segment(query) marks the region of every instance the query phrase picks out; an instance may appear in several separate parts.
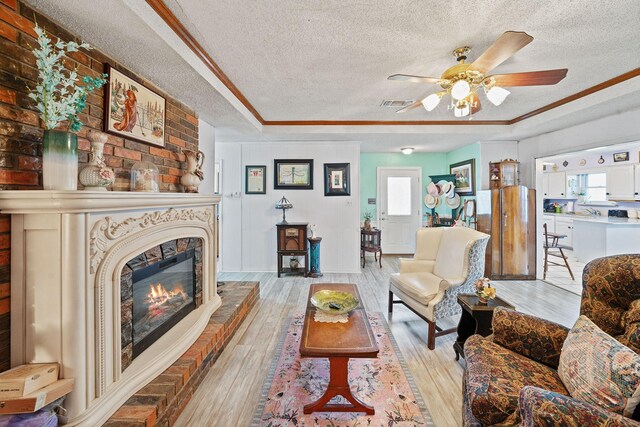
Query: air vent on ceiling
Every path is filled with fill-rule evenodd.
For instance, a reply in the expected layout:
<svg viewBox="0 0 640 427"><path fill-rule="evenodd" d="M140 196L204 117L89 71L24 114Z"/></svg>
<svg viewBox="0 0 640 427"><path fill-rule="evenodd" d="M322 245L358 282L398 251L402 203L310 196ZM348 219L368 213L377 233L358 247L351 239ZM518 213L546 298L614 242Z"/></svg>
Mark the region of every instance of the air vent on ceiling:
<svg viewBox="0 0 640 427"><path fill-rule="evenodd" d="M383 100L381 104L381 107L397 108L402 108L412 104L416 101L412 100Z"/></svg>

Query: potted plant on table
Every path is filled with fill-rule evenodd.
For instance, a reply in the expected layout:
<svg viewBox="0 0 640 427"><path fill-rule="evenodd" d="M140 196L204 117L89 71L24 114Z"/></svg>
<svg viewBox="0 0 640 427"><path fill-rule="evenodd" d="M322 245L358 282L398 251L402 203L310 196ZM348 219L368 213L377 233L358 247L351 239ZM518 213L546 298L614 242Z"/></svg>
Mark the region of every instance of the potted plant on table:
<svg viewBox="0 0 640 427"><path fill-rule="evenodd" d="M73 41L65 42L59 39L54 43L40 26L35 25L34 30L38 36L37 41L39 47L33 50L38 70L38 79L36 87L30 90L29 97L36 102L36 108L39 112L45 128L43 139L43 185L45 189L60 190L77 190L78 165L77 150L77 136L74 132L79 131L83 125L78 116L85 109L87 96L91 92L106 84L105 73L99 77L86 76L80 79L76 70L67 70L63 62L65 54L77 51L81 48L89 50L90 46L84 43L79 44ZM60 125L66 121L66 130L60 130ZM77 84L82 79L83 85Z"/></svg>
<svg viewBox="0 0 640 427"><path fill-rule="evenodd" d="M374 215L375 214L371 211L365 211L363 214L364 223L364 227L363 228L368 231L369 230L371 230L371 220L373 219Z"/></svg>

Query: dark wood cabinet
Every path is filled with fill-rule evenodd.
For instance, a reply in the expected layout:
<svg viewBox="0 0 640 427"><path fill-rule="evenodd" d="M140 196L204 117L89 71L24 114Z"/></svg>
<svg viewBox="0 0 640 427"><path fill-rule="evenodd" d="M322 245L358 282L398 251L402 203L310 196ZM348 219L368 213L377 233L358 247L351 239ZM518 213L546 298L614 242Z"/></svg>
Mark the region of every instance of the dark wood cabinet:
<svg viewBox="0 0 640 427"><path fill-rule="evenodd" d="M534 280L536 276L536 225L535 202L535 190L522 186L509 186L501 189L479 192L476 200L478 212L477 230L491 235L486 253L485 276L498 280Z"/></svg>
<svg viewBox="0 0 640 427"><path fill-rule="evenodd" d="M277 254L278 278L283 273L302 273L306 278L309 264L309 258L307 246L307 229L308 223L286 223L288 224L276 223L277 231ZM304 257L304 265L298 267L297 271L287 268L283 266L283 257Z"/></svg>

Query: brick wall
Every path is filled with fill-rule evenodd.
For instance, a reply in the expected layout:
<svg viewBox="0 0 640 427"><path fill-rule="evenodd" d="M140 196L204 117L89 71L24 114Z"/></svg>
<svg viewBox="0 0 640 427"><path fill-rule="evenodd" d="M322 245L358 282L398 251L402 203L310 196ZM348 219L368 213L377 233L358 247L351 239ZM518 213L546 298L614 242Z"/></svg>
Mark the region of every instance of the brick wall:
<svg viewBox="0 0 640 427"><path fill-rule="evenodd" d="M20 1L14 0L0 0L0 190L13 190L42 189L41 159L43 130L37 113L27 95L27 87L34 87L38 75L32 50L37 45L33 29L34 19L52 36L59 37L66 41L73 40L80 42L75 36ZM115 170L117 178L112 189L126 191L129 187L129 170L136 161L144 160L153 162L159 168L161 191L170 192L180 191L179 184L184 158L181 149L198 150L198 120L195 112L169 96L151 83L130 72L115 61L96 50L86 51L71 53L66 60L68 69L77 68L81 77L85 75L97 76L103 72L107 63L166 97L166 132L164 149L110 135L104 150L106 163ZM9 368L10 250L10 217L0 215L0 371ZM78 134L79 154L79 169L87 162L90 143L86 138L89 128L103 130L103 107L104 93L101 89L88 97L87 108L80 118L85 125Z"/></svg>

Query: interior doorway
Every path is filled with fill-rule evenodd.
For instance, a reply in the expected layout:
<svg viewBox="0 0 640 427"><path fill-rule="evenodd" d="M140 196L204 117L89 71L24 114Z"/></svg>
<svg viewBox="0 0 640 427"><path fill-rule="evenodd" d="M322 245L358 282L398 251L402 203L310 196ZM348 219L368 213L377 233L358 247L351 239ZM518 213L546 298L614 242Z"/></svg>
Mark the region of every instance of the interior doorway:
<svg viewBox="0 0 640 427"><path fill-rule="evenodd" d="M415 252L415 233L421 226L422 216L421 197L422 191L421 187L422 167L377 167L377 217L379 226L382 231L382 250L384 254L411 254Z"/></svg>

